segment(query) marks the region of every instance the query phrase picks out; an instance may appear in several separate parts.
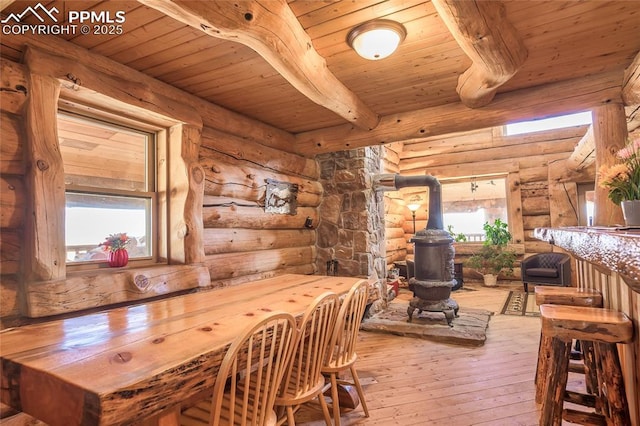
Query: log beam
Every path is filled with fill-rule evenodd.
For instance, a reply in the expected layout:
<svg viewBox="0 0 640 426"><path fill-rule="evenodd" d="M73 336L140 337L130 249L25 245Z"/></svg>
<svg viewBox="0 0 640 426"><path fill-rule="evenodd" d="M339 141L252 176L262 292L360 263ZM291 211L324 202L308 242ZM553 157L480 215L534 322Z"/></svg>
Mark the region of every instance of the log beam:
<svg viewBox="0 0 640 426"><path fill-rule="evenodd" d="M258 53L291 84L312 101L334 112L361 129L371 129L377 126L379 117L329 71L324 60L314 48L310 38L301 25L285 0L271 1L217 1L205 2L182 0L139 0L140 2L177 20L200 30L211 36L240 43L249 47Z"/></svg>
<svg viewBox="0 0 640 426"><path fill-rule="evenodd" d="M528 56L528 51L513 25L506 19L504 5L500 2L457 0L433 0L432 2L445 24L461 48L474 64L458 78L457 90L463 104L471 108L477 108L489 104L493 99L498 88L509 80L522 67Z"/></svg>
<svg viewBox="0 0 640 426"><path fill-rule="evenodd" d="M371 131L360 130L349 124L296 134L297 141L295 148L298 153L311 157L321 153L351 149L378 144L405 141L437 135L458 132L502 125L508 120L524 120L555 115L607 104L612 101L620 101L621 80L619 72L611 72L511 92L497 95L491 105L479 110L470 109L461 103L426 108L410 112L395 114L382 117L380 124Z"/></svg>
<svg viewBox="0 0 640 426"><path fill-rule="evenodd" d="M596 167L598 171L595 188L595 199L594 226L612 226L623 224L624 220L621 208L613 203L608 197L608 189L600 187L600 180L599 171L604 166L611 166L617 162L615 154L625 146L627 135L626 120L623 105L619 103L613 103L595 109L593 113L593 123L596 152Z"/></svg>
<svg viewBox="0 0 640 426"><path fill-rule="evenodd" d="M595 149L595 142L593 130L593 125L591 125L576 146L573 152L566 162L566 166L570 169L578 171L582 170L594 163L596 158Z"/></svg>
<svg viewBox="0 0 640 426"><path fill-rule="evenodd" d="M625 71L624 74L622 90L622 98L625 105L636 105L640 104L640 51L635 57L633 61Z"/></svg>

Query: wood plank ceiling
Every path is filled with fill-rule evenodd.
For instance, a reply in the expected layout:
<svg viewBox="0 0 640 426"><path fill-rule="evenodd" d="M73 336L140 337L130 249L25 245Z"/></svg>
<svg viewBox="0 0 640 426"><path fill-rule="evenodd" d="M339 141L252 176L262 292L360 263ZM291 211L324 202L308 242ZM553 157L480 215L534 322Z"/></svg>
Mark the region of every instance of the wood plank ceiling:
<svg viewBox="0 0 640 426"><path fill-rule="evenodd" d="M331 73L367 107L380 117L434 107L460 103L460 96L456 91L459 76L473 64L445 24L431 1L415 0L363 0L349 1L289 0L288 5ZM255 51L245 45L211 36L146 5L155 1L108 1L84 0L42 2L47 8L56 7L64 17L67 10L126 11L122 35L63 35L66 40L214 103L294 134L347 124L345 118L314 102L300 92ZM640 50L640 1L530 1L504 0L505 19L512 24L528 52L522 68L509 80L497 89L498 94L611 71L623 72ZM407 37L395 54L381 61L368 61L359 57L345 42L348 31L358 24L376 18L392 19L406 25ZM19 61L27 39L21 36L2 35L0 50L2 56ZM2 17L19 12L35 1L15 1L2 10ZM241 8L253 2L236 2ZM26 22L37 23L32 15Z"/></svg>

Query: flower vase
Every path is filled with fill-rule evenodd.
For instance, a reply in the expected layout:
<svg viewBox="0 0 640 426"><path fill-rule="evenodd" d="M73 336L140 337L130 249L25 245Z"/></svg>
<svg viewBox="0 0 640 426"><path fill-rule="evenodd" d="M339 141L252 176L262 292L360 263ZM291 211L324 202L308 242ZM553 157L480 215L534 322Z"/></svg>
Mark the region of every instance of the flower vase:
<svg viewBox="0 0 640 426"><path fill-rule="evenodd" d="M621 205L626 226L640 226L640 200L630 200L628 201L622 201Z"/></svg>
<svg viewBox="0 0 640 426"><path fill-rule="evenodd" d="M110 267L122 267L127 265L129 257L126 249L120 248L109 252L108 258L108 262Z"/></svg>

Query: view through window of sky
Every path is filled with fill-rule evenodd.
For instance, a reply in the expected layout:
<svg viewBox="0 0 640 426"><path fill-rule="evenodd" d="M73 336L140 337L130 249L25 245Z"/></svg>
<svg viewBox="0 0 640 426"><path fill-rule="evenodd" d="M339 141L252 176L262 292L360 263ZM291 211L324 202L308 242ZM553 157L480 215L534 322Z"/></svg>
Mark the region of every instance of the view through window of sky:
<svg viewBox="0 0 640 426"><path fill-rule="evenodd" d="M505 127L505 135L509 136L534 132L548 130L563 128L581 125L587 125L592 123L592 116L590 111L558 116L545 119L526 121L508 124Z"/></svg>

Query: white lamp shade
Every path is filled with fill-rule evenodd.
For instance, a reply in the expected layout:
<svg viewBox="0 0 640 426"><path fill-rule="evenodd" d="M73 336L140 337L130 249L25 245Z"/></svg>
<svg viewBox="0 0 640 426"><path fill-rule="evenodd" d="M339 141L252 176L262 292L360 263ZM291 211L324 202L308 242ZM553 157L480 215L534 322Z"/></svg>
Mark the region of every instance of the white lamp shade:
<svg viewBox="0 0 640 426"><path fill-rule="evenodd" d="M377 60L385 58L391 55L397 48L400 42L400 35L391 29L382 28L363 33L356 37L353 42L353 48L359 55L366 59L373 60Z"/></svg>
<svg viewBox="0 0 640 426"><path fill-rule="evenodd" d="M407 207L410 211L415 212L420 208L420 204L415 204L411 203L413 204L408 204Z"/></svg>
<svg viewBox="0 0 640 426"><path fill-rule="evenodd" d="M377 20L368 22L358 26L351 30L347 38L348 44L362 57L369 60L379 60L387 57L393 53L406 36L406 31L402 25L396 22L387 20Z"/></svg>

